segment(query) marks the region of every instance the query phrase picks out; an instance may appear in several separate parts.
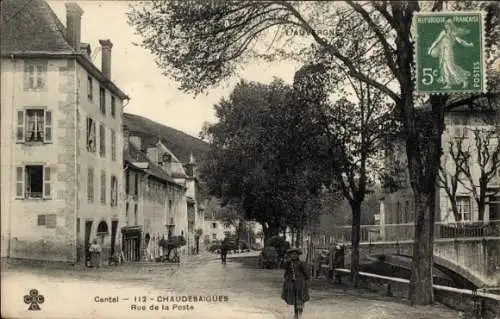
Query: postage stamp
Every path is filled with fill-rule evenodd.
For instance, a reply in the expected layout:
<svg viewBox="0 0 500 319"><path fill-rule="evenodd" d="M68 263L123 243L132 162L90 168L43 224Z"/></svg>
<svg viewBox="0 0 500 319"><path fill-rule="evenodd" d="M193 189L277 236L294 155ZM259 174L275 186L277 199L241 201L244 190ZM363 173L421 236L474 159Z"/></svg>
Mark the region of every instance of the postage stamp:
<svg viewBox="0 0 500 319"><path fill-rule="evenodd" d="M416 90L418 94L442 94L449 93L484 92L486 88L486 75L484 49L484 16L481 11L475 12L422 12L417 14L414 21L415 32Z"/></svg>

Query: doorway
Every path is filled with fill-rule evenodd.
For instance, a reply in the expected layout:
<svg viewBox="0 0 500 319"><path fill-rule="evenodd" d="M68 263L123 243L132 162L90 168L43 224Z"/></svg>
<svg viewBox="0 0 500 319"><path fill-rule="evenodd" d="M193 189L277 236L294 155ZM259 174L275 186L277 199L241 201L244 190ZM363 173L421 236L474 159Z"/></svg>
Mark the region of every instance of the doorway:
<svg viewBox="0 0 500 319"><path fill-rule="evenodd" d="M500 218L500 197L496 196L492 196L490 199L489 208L489 219L490 221L499 220Z"/></svg>
<svg viewBox="0 0 500 319"><path fill-rule="evenodd" d="M113 257L115 253L115 249L116 235L117 231L118 221L114 220L113 219L111 226L112 226L111 233L111 257Z"/></svg>
<svg viewBox="0 0 500 319"><path fill-rule="evenodd" d="M93 221L86 221L85 224L85 228L84 247L85 251L84 252L85 260L86 262L90 260L89 248L90 246L90 239Z"/></svg>

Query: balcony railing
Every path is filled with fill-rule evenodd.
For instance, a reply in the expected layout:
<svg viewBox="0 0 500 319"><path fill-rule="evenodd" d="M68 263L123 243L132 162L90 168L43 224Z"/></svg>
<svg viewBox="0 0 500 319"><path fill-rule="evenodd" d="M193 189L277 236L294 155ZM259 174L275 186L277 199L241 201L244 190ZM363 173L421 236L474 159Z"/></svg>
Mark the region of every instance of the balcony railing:
<svg viewBox="0 0 500 319"><path fill-rule="evenodd" d="M469 222L451 223L437 222L434 226L434 239L455 238L500 237L500 220L493 220L485 222ZM360 242L366 242L397 241L414 240L415 227L414 223L408 223L406 224L367 225L361 225L361 235ZM335 242L342 242L346 243L351 242L352 226L337 226L332 229L332 233L325 236L322 238L328 238L327 243L333 240Z"/></svg>

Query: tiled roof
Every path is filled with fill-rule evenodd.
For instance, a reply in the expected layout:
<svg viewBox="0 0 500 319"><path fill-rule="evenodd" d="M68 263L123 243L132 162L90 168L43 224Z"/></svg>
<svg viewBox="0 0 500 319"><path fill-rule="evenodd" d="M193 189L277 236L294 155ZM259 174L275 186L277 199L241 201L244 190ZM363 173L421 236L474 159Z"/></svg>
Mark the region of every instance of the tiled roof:
<svg viewBox="0 0 500 319"><path fill-rule="evenodd" d="M70 53L74 51L65 38L65 28L48 4L43 0L3 0L0 2L1 22L1 53L4 54L24 52Z"/></svg>
<svg viewBox="0 0 500 319"><path fill-rule="evenodd" d="M80 64L100 81L105 86L122 99L130 99L118 86L105 76L100 69L95 66L88 58L88 53L87 48L91 49L86 43L81 51L76 53L74 49L65 38L66 29L47 2L43 0L0 0L0 54L3 56L49 56L66 57L70 56L75 57Z"/></svg>
<svg viewBox="0 0 500 319"><path fill-rule="evenodd" d="M142 137L142 142L145 147L154 147L159 140L183 163L188 163L190 159L192 153L197 161L202 161L209 149L209 144L197 138L168 126L159 123L138 115L128 113L124 113L124 123L128 128L132 135L137 135Z"/></svg>
<svg viewBox="0 0 500 319"><path fill-rule="evenodd" d="M149 164L147 169L143 169L146 173L162 180L178 186L183 188L183 185L181 185L172 180L162 169L148 159L146 155L135 147L132 143L129 142L128 149L127 151L124 151L124 160L130 163L141 163L141 162ZM134 164L134 166L138 166Z"/></svg>

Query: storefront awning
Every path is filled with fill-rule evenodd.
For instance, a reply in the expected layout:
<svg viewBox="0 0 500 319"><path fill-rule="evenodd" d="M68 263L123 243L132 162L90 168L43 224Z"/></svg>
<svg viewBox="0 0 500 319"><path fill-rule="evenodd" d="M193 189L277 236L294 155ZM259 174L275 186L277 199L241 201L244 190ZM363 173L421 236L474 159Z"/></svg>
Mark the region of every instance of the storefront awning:
<svg viewBox="0 0 500 319"><path fill-rule="evenodd" d="M121 228L121 232L124 233L133 233L142 232L142 226L138 225L139 226L126 226Z"/></svg>

